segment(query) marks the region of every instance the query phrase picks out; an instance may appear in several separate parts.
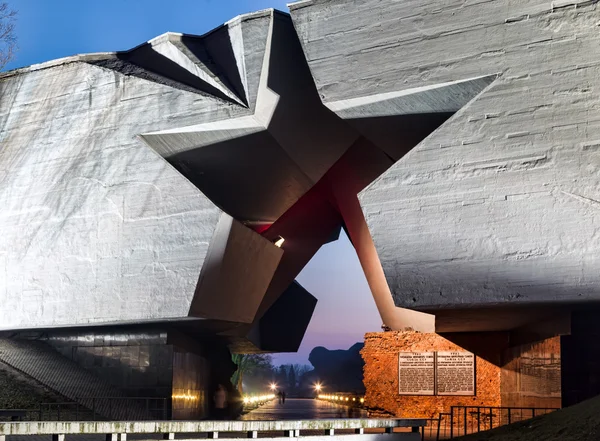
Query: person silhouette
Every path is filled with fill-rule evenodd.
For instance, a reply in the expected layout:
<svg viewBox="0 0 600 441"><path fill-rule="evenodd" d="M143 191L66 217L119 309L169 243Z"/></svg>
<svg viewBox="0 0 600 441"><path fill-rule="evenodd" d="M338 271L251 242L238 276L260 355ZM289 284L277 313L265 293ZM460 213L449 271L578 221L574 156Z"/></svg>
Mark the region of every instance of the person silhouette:
<svg viewBox="0 0 600 441"><path fill-rule="evenodd" d="M219 383L213 396L213 407L212 418L218 420L223 420L228 419L228 405L227 392L226 387Z"/></svg>

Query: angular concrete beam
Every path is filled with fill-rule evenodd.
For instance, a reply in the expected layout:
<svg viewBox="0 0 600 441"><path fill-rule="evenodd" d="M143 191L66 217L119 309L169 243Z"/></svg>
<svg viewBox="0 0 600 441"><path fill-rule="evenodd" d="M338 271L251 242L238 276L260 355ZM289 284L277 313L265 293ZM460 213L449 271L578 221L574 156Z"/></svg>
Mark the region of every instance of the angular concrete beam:
<svg viewBox="0 0 600 441"><path fill-rule="evenodd" d="M201 271L197 287L190 308L190 316L242 323L252 322L283 254L283 250L253 231L234 220L230 216L222 214L212 239L207 256Z"/></svg>

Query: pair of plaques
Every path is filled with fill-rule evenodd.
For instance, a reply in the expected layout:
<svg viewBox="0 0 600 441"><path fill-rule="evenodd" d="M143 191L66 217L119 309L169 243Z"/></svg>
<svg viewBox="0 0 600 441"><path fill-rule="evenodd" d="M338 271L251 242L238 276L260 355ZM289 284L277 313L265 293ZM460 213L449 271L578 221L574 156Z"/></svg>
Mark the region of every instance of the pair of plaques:
<svg viewBox="0 0 600 441"><path fill-rule="evenodd" d="M475 395L475 355L468 352L399 352L399 395L441 395L446 396Z"/></svg>

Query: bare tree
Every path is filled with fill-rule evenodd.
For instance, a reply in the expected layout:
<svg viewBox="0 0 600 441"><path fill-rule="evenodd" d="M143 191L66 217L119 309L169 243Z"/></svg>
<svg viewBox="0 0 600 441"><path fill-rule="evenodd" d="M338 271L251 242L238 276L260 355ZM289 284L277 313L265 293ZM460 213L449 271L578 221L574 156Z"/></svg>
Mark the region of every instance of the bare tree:
<svg viewBox="0 0 600 441"><path fill-rule="evenodd" d="M16 15L16 11L12 10L6 2L0 2L0 70L13 58L16 48L16 37L14 31L14 24Z"/></svg>
<svg viewBox="0 0 600 441"><path fill-rule="evenodd" d="M259 371L263 370L271 372L273 368L271 356L264 354L232 354L232 361L238 366L238 370L234 374L231 379L234 386L236 386L239 392L243 394L243 388L242 384L244 375L250 375L255 374Z"/></svg>

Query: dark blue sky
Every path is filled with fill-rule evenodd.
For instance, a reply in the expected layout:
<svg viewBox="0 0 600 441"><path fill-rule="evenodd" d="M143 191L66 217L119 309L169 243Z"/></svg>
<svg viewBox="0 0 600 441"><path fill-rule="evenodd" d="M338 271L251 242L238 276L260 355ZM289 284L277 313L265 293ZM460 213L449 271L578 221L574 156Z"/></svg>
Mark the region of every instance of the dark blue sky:
<svg viewBox="0 0 600 441"><path fill-rule="evenodd" d="M16 26L19 48L16 58L5 69L12 69L80 53L112 51L129 49L167 31L195 34L202 34L240 14L273 7L287 12L287 0L35 0L7 0L18 13ZM362 340L365 332L380 330L381 322L356 255L346 236L342 233L341 240L323 247L298 277L298 281L320 300L300 350L297 354L279 354L274 357L276 363L308 363L308 354L313 347L320 345L332 349L346 349L356 342Z"/></svg>

